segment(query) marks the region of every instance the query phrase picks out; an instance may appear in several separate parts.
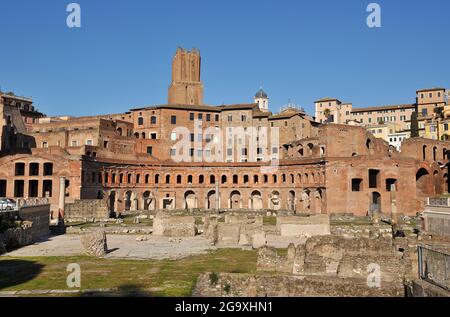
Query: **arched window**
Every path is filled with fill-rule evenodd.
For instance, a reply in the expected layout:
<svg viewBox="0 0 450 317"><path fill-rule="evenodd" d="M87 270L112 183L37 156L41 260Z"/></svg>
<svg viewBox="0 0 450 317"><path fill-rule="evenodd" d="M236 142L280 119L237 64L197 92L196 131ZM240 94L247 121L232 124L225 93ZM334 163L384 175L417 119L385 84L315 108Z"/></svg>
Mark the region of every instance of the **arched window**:
<svg viewBox="0 0 450 317"><path fill-rule="evenodd" d="M159 180L160 176L161 175L157 174L155 176L155 184L159 184Z"/></svg>
<svg viewBox="0 0 450 317"><path fill-rule="evenodd" d="M170 175L166 175L166 184L170 184L170 177L171 179Z"/></svg>
<svg viewBox="0 0 450 317"><path fill-rule="evenodd" d="M177 184L181 184L182 182L182 177L183 176L179 175L177 177Z"/></svg>
<svg viewBox="0 0 450 317"><path fill-rule="evenodd" d="M204 175L200 175L199 178L199 184L203 184L204 182Z"/></svg>
<svg viewBox="0 0 450 317"><path fill-rule="evenodd" d="M216 176L212 175L210 177L210 184L215 184L216 180L215 181L215 177Z"/></svg>
<svg viewBox="0 0 450 317"><path fill-rule="evenodd" d="M244 184L250 183L249 182L249 176L248 175L244 175Z"/></svg>
<svg viewBox="0 0 450 317"><path fill-rule="evenodd" d="M277 175L273 175L273 182L275 185L278 181Z"/></svg>
<svg viewBox="0 0 450 317"><path fill-rule="evenodd" d="M221 178L221 183L223 184L227 183L227 176L223 175Z"/></svg>
<svg viewBox="0 0 450 317"><path fill-rule="evenodd" d="M194 176L190 175L188 177L188 184L192 184L193 182L193 177Z"/></svg>
<svg viewBox="0 0 450 317"><path fill-rule="evenodd" d="M146 174L145 177L145 184L148 184L149 182L150 175L148 174Z"/></svg>
<svg viewBox="0 0 450 317"><path fill-rule="evenodd" d="M259 182L259 178L258 175L254 175L253 179L253 183L256 184Z"/></svg>
<svg viewBox="0 0 450 317"><path fill-rule="evenodd" d="M233 184L238 184L238 175L233 175Z"/></svg>

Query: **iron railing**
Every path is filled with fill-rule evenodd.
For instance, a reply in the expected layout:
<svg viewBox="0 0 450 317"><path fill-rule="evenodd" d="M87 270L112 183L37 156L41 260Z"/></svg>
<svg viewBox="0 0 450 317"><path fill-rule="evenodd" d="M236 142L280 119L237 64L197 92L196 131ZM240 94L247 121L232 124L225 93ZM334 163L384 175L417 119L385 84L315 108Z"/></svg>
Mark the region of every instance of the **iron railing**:
<svg viewBox="0 0 450 317"><path fill-rule="evenodd" d="M450 291L450 255L445 253L434 250L422 246L418 246L418 253L419 277L423 280L433 284L442 288L446 290Z"/></svg>
<svg viewBox="0 0 450 317"><path fill-rule="evenodd" d="M443 206L445 207L450 206L450 199L448 198L428 198L427 201L427 206L435 206L439 207Z"/></svg>

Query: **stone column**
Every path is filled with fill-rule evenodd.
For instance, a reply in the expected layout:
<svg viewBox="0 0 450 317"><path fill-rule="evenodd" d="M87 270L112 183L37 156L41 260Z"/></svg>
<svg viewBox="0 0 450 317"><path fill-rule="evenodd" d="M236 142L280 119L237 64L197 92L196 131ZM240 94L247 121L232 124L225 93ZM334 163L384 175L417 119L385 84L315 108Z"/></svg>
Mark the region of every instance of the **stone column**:
<svg viewBox="0 0 450 317"><path fill-rule="evenodd" d="M216 181L216 200L215 198L216 202L216 206L215 207L216 211L219 211L220 207L220 200L219 185L219 181Z"/></svg>
<svg viewBox="0 0 450 317"><path fill-rule="evenodd" d="M390 189L391 191L391 213L392 223L395 225L399 224L398 223L397 207L396 192L396 185L392 184Z"/></svg>
<svg viewBox="0 0 450 317"><path fill-rule="evenodd" d="M59 213L58 217L64 219L65 200L65 190L66 178L64 177L60 177L59 194Z"/></svg>

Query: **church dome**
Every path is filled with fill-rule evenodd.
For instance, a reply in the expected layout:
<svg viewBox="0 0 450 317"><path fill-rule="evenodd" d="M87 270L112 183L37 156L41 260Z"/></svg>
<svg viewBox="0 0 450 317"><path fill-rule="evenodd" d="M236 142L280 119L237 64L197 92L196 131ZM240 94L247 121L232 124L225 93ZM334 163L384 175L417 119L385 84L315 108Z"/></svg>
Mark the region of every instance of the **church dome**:
<svg viewBox="0 0 450 317"><path fill-rule="evenodd" d="M266 92L263 92L265 91L261 88L255 95L255 98L268 98L268 96Z"/></svg>

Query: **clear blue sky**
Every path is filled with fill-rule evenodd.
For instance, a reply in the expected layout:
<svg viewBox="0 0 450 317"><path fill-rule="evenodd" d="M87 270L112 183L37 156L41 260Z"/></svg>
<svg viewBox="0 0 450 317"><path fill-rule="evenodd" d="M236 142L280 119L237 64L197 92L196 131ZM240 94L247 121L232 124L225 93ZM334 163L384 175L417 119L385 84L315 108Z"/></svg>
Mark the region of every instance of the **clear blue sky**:
<svg viewBox="0 0 450 317"><path fill-rule="evenodd" d="M177 47L199 48L203 58L202 77L205 87L205 103L213 104L250 102L261 84L271 97L271 110L275 112L290 99L312 113L314 100L328 95L353 103L355 107L414 102L416 89L439 86L450 88L450 0L391 0L387 1L335 0L294 1L276 0L168 0L78 0L82 10L82 29L69 29L66 25L66 5L73 1L55 0L0 0L1 15L0 84L2 90L33 97L39 109L49 115L88 115L125 112L133 107L166 103L171 74L171 61ZM371 2L378 2L382 8L382 29L369 29L366 24L366 7Z"/></svg>

